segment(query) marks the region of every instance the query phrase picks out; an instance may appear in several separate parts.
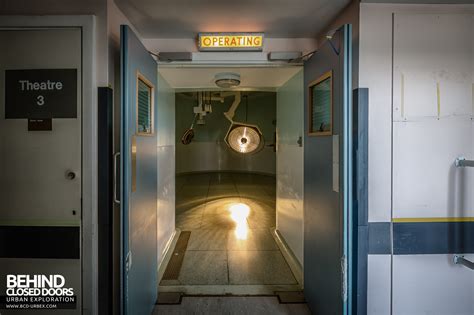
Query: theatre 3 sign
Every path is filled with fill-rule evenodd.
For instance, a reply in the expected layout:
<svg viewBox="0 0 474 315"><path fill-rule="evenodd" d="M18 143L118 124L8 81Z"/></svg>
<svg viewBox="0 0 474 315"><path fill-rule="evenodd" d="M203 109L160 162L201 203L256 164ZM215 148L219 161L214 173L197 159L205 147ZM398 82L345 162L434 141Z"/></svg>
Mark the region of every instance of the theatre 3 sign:
<svg viewBox="0 0 474 315"><path fill-rule="evenodd" d="M264 37L263 33L217 33L199 33L198 44L200 51L261 51L263 47L263 41Z"/></svg>
<svg viewBox="0 0 474 315"><path fill-rule="evenodd" d="M5 119L11 119L77 118L77 113L78 95L77 73L76 69L24 69L20 70L5 70Z"/></svg>

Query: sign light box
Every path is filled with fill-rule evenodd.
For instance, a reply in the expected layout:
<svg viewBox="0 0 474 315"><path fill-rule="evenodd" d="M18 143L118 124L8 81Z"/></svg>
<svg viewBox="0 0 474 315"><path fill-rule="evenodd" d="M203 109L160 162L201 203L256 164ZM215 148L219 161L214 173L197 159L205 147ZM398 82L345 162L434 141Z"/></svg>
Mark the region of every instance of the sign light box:
<svg viewBox="0 0 474 315"><path fill-rule="evenodd" d="M200 33L198 39L198 46L200 51L261 51L263 48L264 33Z"/></svg>

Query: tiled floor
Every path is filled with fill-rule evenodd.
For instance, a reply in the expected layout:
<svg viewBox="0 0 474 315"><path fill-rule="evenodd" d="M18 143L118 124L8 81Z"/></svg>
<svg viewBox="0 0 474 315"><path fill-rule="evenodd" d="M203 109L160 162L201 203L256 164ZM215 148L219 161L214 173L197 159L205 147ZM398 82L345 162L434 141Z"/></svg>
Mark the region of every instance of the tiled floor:
<svg viewBox="0 0 474 315"><path fill-rule="evenodd" d="M282 314L301 315L311 314L306 304L279 304L277 297L183 297L182 305L157 305L152 315L159 314L175 314L179 315L196 314L253 314L265 314L278 315Z"/></svg>
<svg viewBox="0 0 474 315"><path fill-rule="evenodd" d="M275 178L269 176L231 173L211 173L205 174L178 176L176 180L177 199L176 227L184 231L192 231L178 280L163 280L160 286L182 286L241 285L297 285L297 282L271 234L276 222L275 203Z"/></svg>

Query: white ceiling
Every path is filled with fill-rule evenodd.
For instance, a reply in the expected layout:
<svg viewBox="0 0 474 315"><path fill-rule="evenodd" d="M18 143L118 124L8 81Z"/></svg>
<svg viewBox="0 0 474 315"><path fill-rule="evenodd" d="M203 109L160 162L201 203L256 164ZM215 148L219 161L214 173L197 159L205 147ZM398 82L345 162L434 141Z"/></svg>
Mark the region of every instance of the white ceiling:
<svg viewBox="0 0 474 315"><path fill-rule="evenodd" d="M316 37L329 23L352 0L214 0L115 0L116 4L128 18L144 38L195 38L198 32L265 32L266 36L274 38L307 38Z"/></svg>
<svg viewBox="0 0 474 315"><path fill-rule="evenodd" d="M219 67L205 68L198 67L182 68L159 68L159 72L170 85L172 88L180 90L194 90L199 89L212 90L216 90L217 88L214 82L214 75L221 72L230 72L239 73L241 77L241 83L238 89L247 90L274 90L281 86L302 69L300 66L290 66L288 67L260 67L238 68Z"/></svg>

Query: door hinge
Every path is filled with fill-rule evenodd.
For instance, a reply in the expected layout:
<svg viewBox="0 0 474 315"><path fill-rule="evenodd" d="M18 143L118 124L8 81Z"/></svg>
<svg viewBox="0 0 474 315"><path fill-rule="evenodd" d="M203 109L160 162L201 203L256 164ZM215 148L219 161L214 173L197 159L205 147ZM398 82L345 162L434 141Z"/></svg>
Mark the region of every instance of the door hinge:
<svg viewBox="0 0 474 315"><path fill-rule="evenodd" d="M126 257L125 263L126 273L128 273L132 265L132 255L131 251L129 251Z"/></svg>
<svg viewBox="0 0 474 315"><path fill-rule="evenodd" d="M342 285L342 299L345 303L347 300L347 282L348 284L347 277L347 260L345 255L341 257L341 267Z"/></svg>

